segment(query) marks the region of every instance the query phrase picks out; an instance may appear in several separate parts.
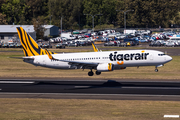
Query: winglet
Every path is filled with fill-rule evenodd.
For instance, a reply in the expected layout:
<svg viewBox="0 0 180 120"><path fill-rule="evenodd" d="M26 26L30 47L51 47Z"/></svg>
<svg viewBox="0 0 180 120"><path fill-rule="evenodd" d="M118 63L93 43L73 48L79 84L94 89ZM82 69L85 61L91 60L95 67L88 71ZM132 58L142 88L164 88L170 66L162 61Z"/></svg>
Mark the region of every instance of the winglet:
<svg viewBox="0 0 180 120"><path fill-rule="evenodd" d="M54 58L53 57L47 49L45 49L46 54L48 55L49 59L53 60L57 60Z"/></svg>
<svg viewBox="0 0 180 120"><path fill-rule="evenodd" d="M92 41L92 45L94 50L94 52L99 52L98 48L95 46L94 41Z"/></svg>

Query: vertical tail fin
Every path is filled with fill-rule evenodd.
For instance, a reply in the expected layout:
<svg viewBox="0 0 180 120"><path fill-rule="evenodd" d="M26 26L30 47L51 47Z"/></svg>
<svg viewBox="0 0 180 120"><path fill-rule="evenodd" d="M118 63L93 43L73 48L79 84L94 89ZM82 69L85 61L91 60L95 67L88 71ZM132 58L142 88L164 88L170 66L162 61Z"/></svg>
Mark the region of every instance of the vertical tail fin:
<svg viewBox="0 0 180 120"><path fill-rule="evenodd" d="M38 46L38 45L32 37L21 27L18 27L16 28L19 36L19 38L23 47L24 55L27 56L31 56L44 55L46 54L45 50Z"/></svg>

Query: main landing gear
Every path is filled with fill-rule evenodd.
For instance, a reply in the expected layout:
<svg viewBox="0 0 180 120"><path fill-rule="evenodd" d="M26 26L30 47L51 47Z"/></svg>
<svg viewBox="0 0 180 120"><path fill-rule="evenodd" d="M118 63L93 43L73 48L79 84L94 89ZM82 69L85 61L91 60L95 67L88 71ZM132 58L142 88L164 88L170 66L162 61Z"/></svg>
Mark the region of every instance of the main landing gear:
<svg viewBox="0 0 180 120"><path fill-rule="evenodd" d="M102 72L96 71L96 75L100 75L101 73Z"/></svg>
<svg viewBox="0 0 180 120"><path fill-rule="evenodd" d="M89 77L90 76L93 76L94 74L92 70L88 72ZM101 73L102 72L96 71L96 75L100 75Z"/></svg>
<svg viewBox="0 0 180 120"><path fill-rule="evenodd" d="M89 72L88 73L89 76L93 76L94 74L92 71L92 70Z"/></svg>

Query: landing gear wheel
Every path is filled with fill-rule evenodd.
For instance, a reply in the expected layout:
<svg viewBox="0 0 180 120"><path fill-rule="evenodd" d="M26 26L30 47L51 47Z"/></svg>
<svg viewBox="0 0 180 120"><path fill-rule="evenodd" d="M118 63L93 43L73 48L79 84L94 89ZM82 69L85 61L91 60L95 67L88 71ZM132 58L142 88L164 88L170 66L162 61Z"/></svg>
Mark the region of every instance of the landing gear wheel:
<svg viewBox="0 0 180 120"><path fill-rule="evenodd" d="M155 72L158 72L158 69L156 67Z"/></svg>
<svg viewBox="0 0 180 120"><path fill-rule="evenodd" d="M88 73L89 76L93 76L95 74L91 71L89 72Z"/></svg>
<svg viewBox="0 0 180 120"><path fill-rule="evenodd" d="M96 70L96 75L100 75L102 73L97 71Z"/></svg>

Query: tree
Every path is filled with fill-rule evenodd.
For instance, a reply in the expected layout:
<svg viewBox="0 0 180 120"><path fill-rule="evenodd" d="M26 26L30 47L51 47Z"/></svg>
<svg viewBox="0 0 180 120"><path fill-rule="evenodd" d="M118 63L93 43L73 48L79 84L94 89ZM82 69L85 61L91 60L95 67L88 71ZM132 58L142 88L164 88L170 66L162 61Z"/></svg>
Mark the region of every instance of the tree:
<svg viewBox="0 0 180 120"><path fill-rule="evenodd" d="M179 0L0 0L0 13L1 24L31 24L35 21L32 19L36 19L40 18L43 19L44 24L50 24L50 19L52 24L60 27L60 18L63 17L63 29L80 29L84 25L92 27L92 16L84 16L84 14L89 14L93 15L98 14L104 14L101 16L94 16L94 25L112 25L117 25L120 27L124 27L124 13L121 11L117 12L116 10L124 10L122 11L131 10L135 10L132 12L128 12L126 15L127 23L127 27L160 27L158 26L165 27L170 27L171 24L179 24L179 20L180 2Z"/></svg>
<svg viewBox="0 0 180 120"><path fill-rule="evenodd" d="M7 24L6 19L5 20L6 15L3 15L1 12L0 14L0 24L2 25L3 24Z"/></svg>
<svg viewBox="0 0 180 120"><path fill-rule="evenodd" d="M53 24L60 27L60 18L63 17L63 27L64 29L68 29L79 28L80 20L80 19L82 15L81 11L80 11L82 8L82 1L84 0L52 0L48 2L49 12L49 16L48 14L49 19L49 21L51 16L51 20Z"/></svg>
<svg viewBox="0 0 180 120"><path fill-rule="evenodd" d="M142 0L127 0L126 2L129 4L125 4L125 10L132 9L135 11L131 14L127 14L129 15L126 17L130 18L128 20L129 25L135 27L160 27L158 26L165 27L169 27L170 23L169 21L174 15L175 17L178 10L179 10L179 6L177 3L177 1L169 0L150 0L146 1Z"/></svg>
<svg viewBox="0 0 180 120"><path fill-rule="evenodd" d="M115 6L115 9L118 10L117 12L116 10L116 16L117 18L116 22L119 27L125 26L124 25L124 15L122 11L119 11L120 10L124 10L125 8L125 7L124 3L125 5L124 0L117 0L117 2Z"/></svg>
<svg viewBox="0 0 180 120"><path fill-rule="evenodd" d="M84 0L83 4L84 10L83 9L83 14L88 14L93 15L100 14L100 11L103 11L102 8L101 4L102 6L102 0ZM84 16L86 19L86 23L88 26L92 26L92 16L86 15L88 16ZM99 17L97 16L95 16L94 19L94 25L97 25L98 23L98 21Z"/></svg>
<svg viewBox="0 0 180 120"><path fill-rule="evenodd" d="M9 24L19 24L20 19L21 19L20 15L22 14L22 7L24 4L24 0L6 0L4 4L3 2L1 9L6 16L7 22Z"/></svg>
<svg viewBox="0 0 180 120"><path fill-rule="evenodd" d="M44 19L43 18L38 16L38 18L33 18L33 21L34 29L36 32L36 39L43 39L44 38L44 34L45 28L43 27L44 23L43 25L44 22Z"/></svg>
<svg viewBox="0 0 180 120"><path fill-rule="evenodd" d="M39 16L44 17L44 18L47 22L48 18L48 16L47 18L49 10L48 7L48 0L26 0L26 4L24 5L24 9L25 13L24 11L24 16L26 16L25 20L32 24L31 22L33 18L38 18Z"/></svg>
<svg viewBox="0 0 180 120"><path fill-rule="evenodd" d="M116 0L103 0L102 3L101 9L102 11L102 15L103 13L102 19L104 20L103 23L106 24L114 24L116 20L116 9L115 8L116 4Z"/></svg>

